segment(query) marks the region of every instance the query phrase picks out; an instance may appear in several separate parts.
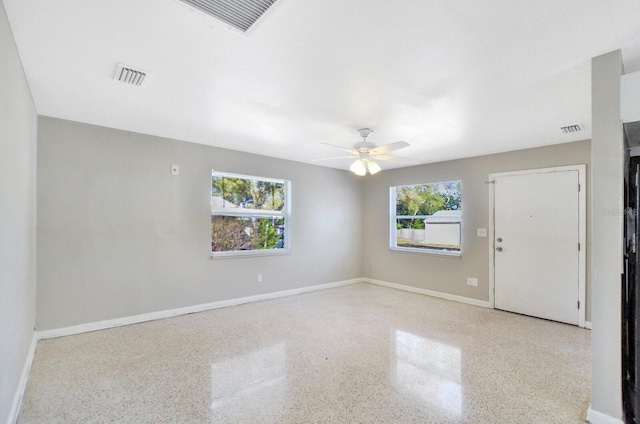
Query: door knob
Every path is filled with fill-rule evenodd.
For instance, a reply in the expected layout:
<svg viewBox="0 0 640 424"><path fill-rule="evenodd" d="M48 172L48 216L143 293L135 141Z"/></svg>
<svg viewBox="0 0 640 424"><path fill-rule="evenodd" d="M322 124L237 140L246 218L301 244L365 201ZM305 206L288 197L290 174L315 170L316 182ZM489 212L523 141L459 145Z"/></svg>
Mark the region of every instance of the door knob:
<svg viewBox="0 0 640 424"><path fill-rule="evenodd" d="M498 246L497 248L496 246L496 250L499 252L503 250L502 247Z"/></svg>
<svg viewBox="0 0 640 424"><path fill-rule="evenodd" d="M497 242L502 242L502 238L498 237L500 238L497 238Z"/></svg>

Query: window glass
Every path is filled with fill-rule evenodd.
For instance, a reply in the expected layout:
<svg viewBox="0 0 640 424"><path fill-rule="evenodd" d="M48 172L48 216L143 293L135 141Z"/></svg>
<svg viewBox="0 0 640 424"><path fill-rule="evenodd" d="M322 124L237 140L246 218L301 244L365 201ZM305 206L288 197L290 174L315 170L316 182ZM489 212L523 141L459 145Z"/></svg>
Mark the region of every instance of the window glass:
<svg viewBox="0 0 640 424"><path fill-rule="evenodd" d="M391 187L390 194L390 208L391 214L390 227L390 248L395 249L459 256L461 251L461 221L462 205L461 192L461 180L453 181Z"/></svg>
<svg viewBox="0 0 640 424"><path fill-rule="evenodd" d="M288 250L289 190L289 181L217 172L212 171L211 207L211 249L214 256L219 255L259 253Z"/></svg>

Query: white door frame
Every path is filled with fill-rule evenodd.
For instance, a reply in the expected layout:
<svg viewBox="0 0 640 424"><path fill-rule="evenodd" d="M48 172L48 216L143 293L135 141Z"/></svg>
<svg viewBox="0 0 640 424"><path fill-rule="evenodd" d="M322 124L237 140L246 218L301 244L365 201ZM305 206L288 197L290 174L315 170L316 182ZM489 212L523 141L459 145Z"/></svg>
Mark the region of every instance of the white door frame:
<svg viewBox="0 0 640 424"><path fill-rule="evenodd" d="M517 171L511 172L491 173L488 180L489 184L489 247L490 256L489 279L489 307L495 309L495 217L494 213L495 195L495 179L498 177L533 174L547 173L569 171L577 171L580 188L579 195L579 241L580 245L579 258L579 299L580 305L578 326L584 328L586 324L586 248L587 250L586 238L586 164L577 165Z"/></svg>

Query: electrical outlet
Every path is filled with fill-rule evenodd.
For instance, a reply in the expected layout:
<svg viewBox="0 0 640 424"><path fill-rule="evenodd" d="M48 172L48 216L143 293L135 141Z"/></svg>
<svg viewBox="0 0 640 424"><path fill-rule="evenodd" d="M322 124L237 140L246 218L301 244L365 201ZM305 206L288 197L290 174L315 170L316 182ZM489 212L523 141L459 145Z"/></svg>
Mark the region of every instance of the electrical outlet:
<svg viewBox="0 0 640 424"><path fill-rule="evenodd" d="M477 287L478 285L478 279L476 278L467 278L467 285Z"/></svg>
<svg viewBox="0 0 640 424"><path fill-rule="evenodd" d="M487 229L485 228L478 228L477 231L477 237L487 237Z"/></svg>
<svg viewBox="0 0 640 424"><path fill-rule="evenodd" d="M260 283L262 282L262 274L258 274L257 277L257 282Z"/></svg>

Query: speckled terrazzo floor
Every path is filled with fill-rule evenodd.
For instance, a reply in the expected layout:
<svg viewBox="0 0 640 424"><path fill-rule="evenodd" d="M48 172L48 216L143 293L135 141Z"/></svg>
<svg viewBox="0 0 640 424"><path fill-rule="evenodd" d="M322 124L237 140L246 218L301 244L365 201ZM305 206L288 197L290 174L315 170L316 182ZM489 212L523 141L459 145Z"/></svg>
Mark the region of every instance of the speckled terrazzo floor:
<svg viewBox="0 0 640 424"><path fill-rule="evenodd" d="M551 423L583 423L590 397L590 332L579 328L362 283L334 289L39 342L18 423Z"/></svg>

